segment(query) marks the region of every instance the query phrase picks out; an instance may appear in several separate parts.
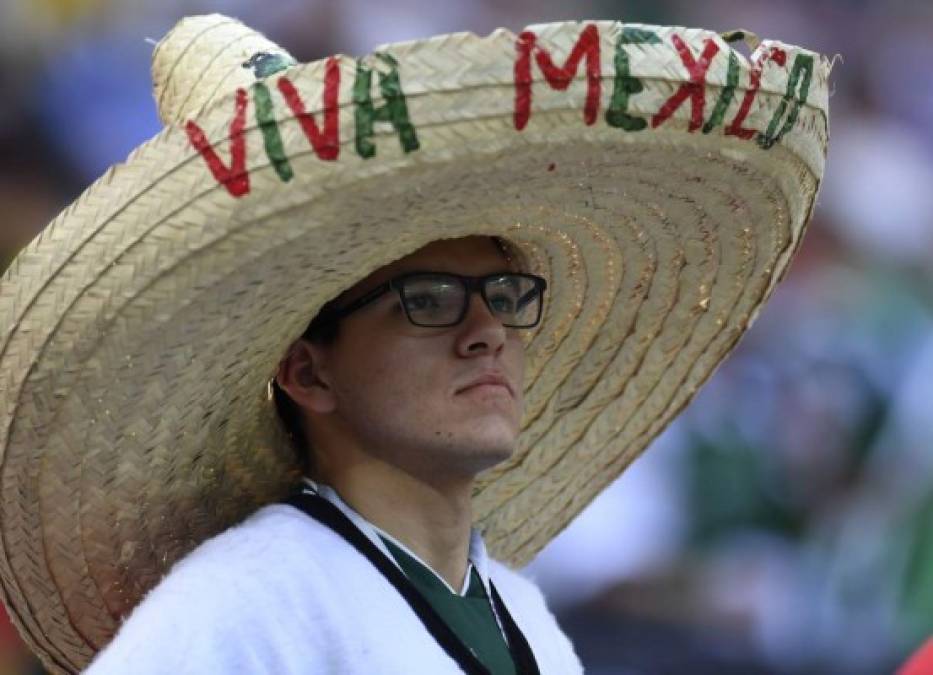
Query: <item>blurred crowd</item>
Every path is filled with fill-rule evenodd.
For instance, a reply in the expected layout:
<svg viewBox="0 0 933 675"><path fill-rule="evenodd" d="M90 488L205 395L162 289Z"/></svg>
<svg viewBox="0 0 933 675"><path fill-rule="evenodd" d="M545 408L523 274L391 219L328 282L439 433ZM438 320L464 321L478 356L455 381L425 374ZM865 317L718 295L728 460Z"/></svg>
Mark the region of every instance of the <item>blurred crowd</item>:
<svg viewBox="0 0 933 675"><path fill-rule="evenodd" d="M677 422L529 566L577 647L589 674L682 673L890 673L933 632L933 67L933 5L926 0L892 2L844 0L655 0L558 2L554 0L454 0L430 4L421 0L281 0L274 4L229 0L2 0L0 18L0 271L45 224L109 166L159 130L148 77L152 40L157 40L184 14L218 11L239 17L289 49L301 61L336 53L365 54L380 43L463 30L484 34L501 25L517 31L527 24L561 19L600 18L750 31L840 57L832 74L830 157L814 221L791 272L746 338ZM0 609L0 674L42 673L41 669L22 648Z"/></svg>

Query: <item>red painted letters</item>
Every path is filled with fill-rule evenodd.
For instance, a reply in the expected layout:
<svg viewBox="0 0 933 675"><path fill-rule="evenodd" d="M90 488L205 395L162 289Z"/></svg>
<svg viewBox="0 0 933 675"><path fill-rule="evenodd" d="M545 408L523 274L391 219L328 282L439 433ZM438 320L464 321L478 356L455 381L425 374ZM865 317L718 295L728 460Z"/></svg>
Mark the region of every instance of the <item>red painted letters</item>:
<svg viewBox="0 0 933 675"><path fill-rule="evenodd" d="M786 64L786 52L775 47L770 52L761 54L752 68L750 75L750 85L744 96L739 109L734 119L724 130L725 135L733 135L745 140L751 140L758 131L741 127L750 112L751 105L759 89L764 62L769 58L782 67Z"/></svg>
<svg viewBox="0 0 933 675"><path fill-rule="evenodd" d="M584 110L584 119L587 126L596 122L600 101L600 48L598 27L594 24L589 24L582 31L570 54L562 67L556 67L549 52L538 45L536 33L525 31L518 36L517 48L518 54L514 67L516 93L515 100L514 125L516 129L521 130L527 125L531 112L532 91L531 56L533 52L537 63L549 85L554 89L566 90L576 74L580 61L586 58L587 92Z"/></svg>
<svg viewBox="0 0 933 675"><path fill-rule="evenodd" d="M705 46L698 60L695 60L689 48L678 35L674 34L671 39L677 50L683 64L688 70L690 81L682 84L653 117L651 121L652 127L657 127L671 116L689 96L691 103L691 117L688 129L692 133L703 125L705 98L705 79L712 60L719 50L719 46L711 39L704 40Z"/></svg>
<svg viewBox="0 0 933 675"><path fill-rule="evenodd" d="M327 60L326 66L323 99L324 130L321 132L312 114L307 112L304 103L294 85L285 76L279 79L277 85L287 104L298 120L316 155L322 160L337 160L340 151L338 93L340 81L340 72L337 58L332 57Z"/></svg>
<svg viewBox="0 0 933 675"><path fill-rule="evenodd" d="M238 88L236 92L234 118L231 122L228 135L230 143L231 162L229 167L225 166L215 151L201 128L192 119L187 122L185 128L190 142L204 159L216 180L224 185L232 196L238 197L248 193L250 189L249 176L246 170L246 149L244 131L248 98L246 90Z"/></svg>
<svg viewBox="0 0 933 675"><path fill-rule="evenodd" d="M561 92L569 88L585 59L586 93L583 116L587 126L597 121L601 95L600 34L596 23L584 25L563 64L558 66L533 31L522 31L516 43L517 56L513 65L515 84L513 123L518 131L526 127L531 115L534 60L548 86ZM376 156L372 139L374 122L390 123L395 129L406 153L420 147L406 104L395 57L380 52L374 55L388 67L388 72L379 71L379 87L385 103L376 108L370 91L374 69L358 60L353 88L357 154L366 159ZM732 122L724 130L724 134L747 140L757 137L760 147L768 150L795 126L801 107L806 102L813 73L813 56L797 54L781 105L775 110L766 133L743 127L761 85L763 67L769 59L779 68L786 68L788 56L785 50L775 47L759 53L750 71L749 84ZM277 79L277 88L318 158L327 161L337 160L340 153L340 121L339 92L341 77L338 57L331 57L325 62L321 112L318 116L308 111L297 88L287 76ZM193 119L184 125L189 141L203 159L214 178L235 198L250 193L245 130L249 92L241 87L235 93L233 118L228 126L229 163L221 159L212 142ZM669 119L689 100L690 110L688 129L692 133L703 127L707 80L712 61L721 49L715 37L704 38L700 55L696 55L680 35L673 33L670 40L689 76L649 119L654 129ZM610 126L638 132L647 126L647 117L627 113L631 96L644 90L642 80L633 76L629 56L622 48L628 45L644 45L643 49L657 49L661 36L641 28L623 28L615 49L615 85L606 120ZM283 181L290 180L293 174L279 129L279 123L267 85L259 80L253 85L258 125L270 163ZM739 83L739 65L735 54L730 52L726 83L703 133L721 124Z"/></svg>

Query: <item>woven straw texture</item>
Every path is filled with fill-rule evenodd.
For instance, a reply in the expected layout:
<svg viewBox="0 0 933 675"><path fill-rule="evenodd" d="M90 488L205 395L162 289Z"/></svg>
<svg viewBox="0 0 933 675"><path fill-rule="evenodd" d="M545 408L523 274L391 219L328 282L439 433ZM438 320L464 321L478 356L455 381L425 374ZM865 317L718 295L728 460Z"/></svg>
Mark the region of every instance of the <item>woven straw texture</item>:
<svg viewBox="0 0 933 675"><path fill-rule="evenodd" d="M53 672L75 672L87 664L145 592L198 543L288 492L298 474L266 389L280 358L322 304L370 272L438 238L499 234L520 247L550 287L544 322L528 336L525 416L518 449L509 462L480 477L475 497L476 514L495 557L524 564L626 467L686 404L741 337L785 271L806 227L822 175L828 135L826 59L797 47L764 40L749 60L715 32L603 22L533 25L519 36L501 29L484 38L462 33L384 47L372 56L294 65L284 51L235 21L211 15L184 20L156 49L153 69L165 130L99 179L22 253L0 284L0 579L5 602L21 633ZM340 124L328 137L327 115Z"/></svg>

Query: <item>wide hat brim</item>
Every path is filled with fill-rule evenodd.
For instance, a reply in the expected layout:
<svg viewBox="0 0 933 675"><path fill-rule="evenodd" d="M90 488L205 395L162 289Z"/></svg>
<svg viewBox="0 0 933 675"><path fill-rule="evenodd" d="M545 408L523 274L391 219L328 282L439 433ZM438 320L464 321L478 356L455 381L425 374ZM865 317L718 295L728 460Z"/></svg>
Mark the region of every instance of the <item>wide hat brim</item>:
<svg viewBox="0 0 933 675"><path fill-rule="evenodd" d="M213 15L184 20L156 50L157 96L167 128L98 180L20 255L0 285L0 539L0 578L5 602L20 631L52 671L78 671L109 641L123 618L176 560L207 538L290 491L299 474L266 387L282 355L322 304L370 272L434 240L480 234L502 236L521 250L534 271L550 279L545 318L528 337L525 415L518 449L510 461L479 478L475 509L493 556L523 565L629 464L687 403L743 334L785 271L811 213L827 152L827 60L809 51L776 42L763 42L749 60L718 34L701 30L600 22L536 25L521 33L459 34L388 46L361 60L341 57L302 66L236 21ZM338 122L338 135L328 136L327 115Z"/></svg>

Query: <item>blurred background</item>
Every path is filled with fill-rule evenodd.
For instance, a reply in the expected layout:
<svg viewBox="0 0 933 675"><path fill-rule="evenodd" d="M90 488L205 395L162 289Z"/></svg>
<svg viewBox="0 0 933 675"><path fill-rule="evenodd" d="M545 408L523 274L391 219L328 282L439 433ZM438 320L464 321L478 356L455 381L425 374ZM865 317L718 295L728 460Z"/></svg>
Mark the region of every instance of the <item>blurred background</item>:
<svg viewBox="0 0 933 675"><path fill-rule="evenodd" d="M814 222L787 279L735 353L677 422L530 566L591 674L688 673L890 673L933 632L933 117L933 4L926 0L886 2L863 0L642 0L622 1L490 0L280 0L274 4L239 1L0 0L0 240L0 271L23 245L111 164L159 130L149 79L150 38L157 40L184 14L219 11L239 17L283 45L302 61L338 53L362 55L380 43L463 30L484 34L501 25L517 31L527 24L562 19L602 18L727 30L739 28L844 58L834 69L829 163ZM0 607L0 675L43 672L19 642Z"/></svg>

